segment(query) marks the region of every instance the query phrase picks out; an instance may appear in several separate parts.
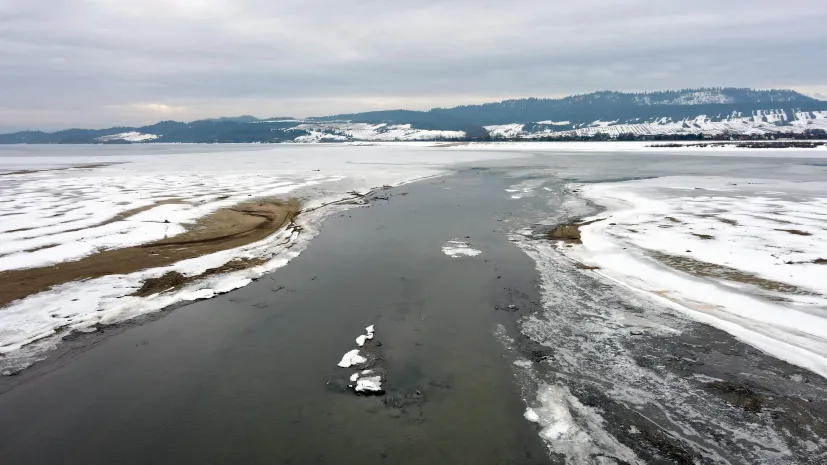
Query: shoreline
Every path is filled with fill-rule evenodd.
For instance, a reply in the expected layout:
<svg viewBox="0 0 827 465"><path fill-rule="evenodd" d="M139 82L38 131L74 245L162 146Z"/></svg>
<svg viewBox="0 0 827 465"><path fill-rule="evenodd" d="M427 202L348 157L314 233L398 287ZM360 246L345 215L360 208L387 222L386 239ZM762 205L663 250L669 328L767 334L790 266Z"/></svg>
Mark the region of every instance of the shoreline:
<svg viewBox="0 0 827 465"><path fill-rule="evenodd" d="M719 186L710 178L692 180L687 192L699 198L697 213L691 196L674 206L657 196L649 184L680 190L681 182L661 179L590 186L581 190L580 197L605 208L601 214L585 218L577 241L568 240L571 245L559 248L561 252L577 262L581 268L592 271L625 287L648 295L687 314L693 319L712 325L773 356L812 371L827 379L827 344L822 343L827 331L827 320L818 316L819 309L827 308L827 290L819 282L819 276L827 277L821 254L827 253L806 229L816 232L820 227L815 219L797 223L788 222L769 210L756 217L752 210L763 212L760 203L750 209L729 212L721 209L729 195L737 197L740 187ZM782 190L783 184L765 181L768 189ZM767 218L775 222L786 221L774 229ZM729 263L730 257L745 257L739 262ZM773 205L782 202L771 198L766 203ZM703 209L716 211L714 215L703 213Z"/></svg>
<svg viewBox="0 0 827 465"><path fill-rule="evenodd" d="M197 254L180 248L180 241L164 240L131 248L144 254L151 253L157 247L174 249L186 257L163 265L139 269L124 276L134 277L132 285L118 286L114 294L107 287L107 278L119 276L123 273L109 273L94 277L63 282L3 304L0 310L10 310L18 306L26 307L27 300L45 299L48 305L59 308L82 299L60 296L73 291L86 292L83 287L102 280L101 286L93 286L91 291L101 293L111 304L96 303L100 308L80 313L81 318L70 322L56 321L54 325L40 332L0 346L0 376L16 375L29 368L64 343L64 339L100 332L105 329L120 326L156 313L161 313L198 301L207 300L246 286L263 276L284 266L299 255L319 232L319 228L328 216L353 208L368 206L370 196L378 192L437 177L444 176L447 172L372 188L363 193L352 191L344 197L322 201L310 207L301 208L295 199L284 203L281 222L262 219L269 227L251 229L255 234L229 235L234 248L220 248L213 250L200 250ZM215 236L215 228L181 234L198 245L202 234L211 235L221 245L222 234ZM110 255L130 254L130 250L114 249ZM81 263L77 270L85 272L89 269ZM96 260L110 261L106 255L100 255ZM231 239L241 239L245 243L236 245ZM27 269L17 270L26 276L31 272ZM56 291L55 300L48 297L52 290ZM251 201L245 201L238 205L248 205ZM23 278L22 283L31 282Z"/></svg>
<svg viewBox="0 0 827 465"><path fill-rule="evenodd" d="M50 266L0 271L0 309L18 300L48 290L54 286L112 275L125 274L165 267L185 260L224 250L237 248L259 241L276 232L288 223L292 223L301 210L298 200L259 199L240 203L232 207L219 209L190 225L185 232L164 239L130 247L108 249L76 260L63 262ZM132 211L126 215L120 214L94 227L116 221L128 221L129 217L141 211ZM159 202L143 209L155 208Z"/></svg>

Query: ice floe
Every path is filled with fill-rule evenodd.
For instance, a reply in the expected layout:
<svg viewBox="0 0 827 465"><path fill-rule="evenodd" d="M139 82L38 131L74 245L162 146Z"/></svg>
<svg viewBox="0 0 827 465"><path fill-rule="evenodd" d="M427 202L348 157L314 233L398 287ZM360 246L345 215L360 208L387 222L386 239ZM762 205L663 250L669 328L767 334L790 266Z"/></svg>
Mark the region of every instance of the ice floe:
<svg viewBox="0 0 827 465"><path fill-rule="evenodd" d="M470 243L459 240L452 240L446 242L442 247L442 252L452 258L458 258L466 256L469 257L473 257L481 254L482 251L472 248Z"/></svg>
<svg viewBox="0 0 827 465"><path fill-rule="evenodd" d="M355 349L346 353L338 364L339 367L346 368L356 365L360 365L367 362L367 358L362 356L359 349Z"/></svg>
<svg viewBox="0 0 827 465"><path fill-rule="evenodd" d="M376 367L376 363L379 358L375 352L376 346L364 347L365 343L374 338L375 330L374 324L366 327L367 335L361 335L356 339L356 343L362 349L355 349L350 351L344 355L338 366L344 368L348 368L369 363L373 368L366 369L353 373L350 377L350 383L348 387L357 393L376 394L380 394L384 392L382 385L384 379L383 370Z"/></svg>
<svg viewBox="0 0 827 465"><path fill-rule="evenodd" d="M364 376L364 374L357 379L356 384L354 390L357 392L372 392L377 393L383 391L382 386L382 381L381 376L377 375L371 376Z"/></svg>

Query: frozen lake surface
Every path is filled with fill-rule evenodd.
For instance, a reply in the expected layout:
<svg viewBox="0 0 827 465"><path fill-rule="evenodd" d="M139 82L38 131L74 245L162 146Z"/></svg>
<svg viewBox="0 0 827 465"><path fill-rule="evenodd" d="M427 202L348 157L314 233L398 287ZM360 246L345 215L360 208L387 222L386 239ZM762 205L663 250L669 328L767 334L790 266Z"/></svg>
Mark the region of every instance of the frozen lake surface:
<svg viewBox="0 0 827 465"><path fill-rule="evenodd" d="M80 421L72 412L108 401L95 386L84 399L42 402L66 385L78 389L104 367L111 397L132 398L136 375L185 397L196 388L161 375L182 367L198 367L209 387L224 367L239 366L231 384L207 396L216 407L193 406L189 418L213 434L234 390L283 383L297 389L342 375L345 388L351 371L331 372L367 323L376 321L386 352L376 367L389 394L378 398L350 398L326 391L305 393L302 400L320 405L289 421L299 431L319 435L318 428L335 428L330 416L350 415L387 445L412 434L436 449L401 458L395 445L365 461L396 458L395 463L423 463L463 457L463 441L483 440L491 446L473 463L536 463L544 453L555 463L822 463L827 457L825 375L827 371L827 266L827 166L825 150L650 149L633 144L532 144L445 146L322 146L17 147L0 149L0 267L6 271L53 265L103 250L161 240L209 212L257 197L286 196L302 198L306 211L297 217L302 231L284 230L259 242L154 269L63 284L0 309L0 350L6 370L16 370L52 352L53 357L3 381L0 405L30 419L0 425L10 445L0 456L25 459L23 434L54 409L63 410L49 434L62 434ZM173 270L191 276L239 257L266 259L258 266L194 282L174 291L143 297L130 296L144 280ZM116 325L111 338L97 332L57 344L66 332L146 316L177 303L208 298L245 286L243 290L180 309L144 325ZM367 411L399 401L391 416L407 417L413 409L430 419L415 427L392 427L343 405L353 402ZM343 259L353 284L340 288L300 264L306 257L320 271ZM251 363L232 355L208 369L188 343L209 352L240 344ZM546 236L557 225L599 220L580 227L581 241L552 241ZM145 432L166 401L158 394L149 401L157 407L123 430L124 437ZM146 350L157 363L125 379L116 366L141 356ZM281 284L283 274L314 289L300 298ZM460 433L459 424L493 420L489 440L477 427ZM90 449L68 439L55 453L88 454ZM328 464L346 452L335 442L323 442ZM463 417L462 395L488 418ZM283 459L309 460L298 442ZM416 184L358 197L378 186L401 186L425 178ZM111 223L106 220L137 208L143 211ZM289 408L274 400L270 410L273 416ZM494 400L494 392L513 392L512 400ZM274 419L273 433L282 434L288 426ZM168 440L148 435L161 451ZM512 431L515 436L494 440L499 431ZM243 425L246 409L231 416ZM457 347L486 348L479 355ZM272 387L279 397L296 394Z"/></svg>

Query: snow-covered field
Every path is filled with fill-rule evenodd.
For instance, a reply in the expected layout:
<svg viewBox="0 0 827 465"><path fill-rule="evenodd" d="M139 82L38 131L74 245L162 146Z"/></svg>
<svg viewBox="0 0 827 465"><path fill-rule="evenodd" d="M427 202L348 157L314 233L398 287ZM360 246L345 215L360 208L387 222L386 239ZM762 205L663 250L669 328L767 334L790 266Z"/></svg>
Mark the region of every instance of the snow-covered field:
<svg viewBox="0 0 827 465"><path fill-rule="evenodd" d="M294 142L301 143L330 142L337 142L353 140L370 141L409 141L443 139L457 139L465 136L464 131L436 130L429 130L412 128L410 124L393 124L381 123L375 124L331 121L333 122L323 122L303 123L291 129L308 131L310 134L296 138Z"/></svg>
<svg viewBox="0 0 827 465"><path fill-rule="evenodd" d="M158 139L159 136L152 134L146 134L135 131L131 131L127 132L121 133L100 137L96 139L103 142L121 140L129 142L145 142L153 140Z"/></svg>
<svg viewBox="0 0 827 465"><path fill-rule="evenodd" d="M655 295L699 320L713 325L774 356L827 376L827 200L827 181L795 182L782 180L671 176L646 180L578 186L579 195L608 209L592 219L603 219L581 228L583 245L560 249L587 265L600 267L598 272L623 284Z"/></svg>
<svg viewBox="0 0 827 465"><path fill-rule="evenodd" d="M623 134L631 134L642 136L696 134L716 135L729 134L757 135L783 133L799 133L809 130L827 130L827 111L793 112L778 110L758 110L750 114L712 115L700 114L693 117L677 120L667 117L646 120L636 119L628 121L607 121L597 120L590 123L573 124L569 121L540 121L533 124L514 123L485 126L490 135L498 138L527 140L541 138L590 137L601 134L613 137ZM358 141L409 141L442 139L447 140L465 137L464 131L413 129L410 124L395 124L381 123L375 124L332 121L327 122L301 122L292 129L309 131L309 135L299 137L294 142L301 143ZM139 137L138 133L130 133L132 138ZM150 139L133 139L139 141ZM125 140L134 140L121 137Z"/></svg>
<svg viewBox="0 0 827 465"><path fill-rule="evenodd" d="M37 147L4 147L0 153L0 173L27 170L50 170L0 176L0 271L52 265L93 254L98 251L144 244L183 232L187 225L216 210L259 197L302 197L305 211L298 218L302 233L284 229L262 240L237 249L221 251L158 268L64 284L11 303L0 312L0 352L9 366L53 344L57 330L83 329L99 323L113 323L161 309L178 302L208 298L245 285L265 273L281 267L300 252L317 232L323 217L348 206L321 206L384 185L396 185L447 172L454 163L504 157L501 153L433 151L422 147L294 146L227 146ZM238 258L269 258L262 266L209 278L174 291L143 298L130 296L145 280L174 270L190 277ZM109 166L82 168L70 166L105 164Z"/></svg>
<svg viewBox="0 0 827 465"><path fill-rule="evenodd" d="M725 116L700 114L694 117L677 120L669 118L655 118L650 120L614 121L595 121L589 124L583 123L563 128L557 123L544 121L536 123L538 126L529 131L524 130L523 125L514 124L486 127L493 136L511 138L520 137L524 139L547 137L591 137L601 133L613 137L623 134L632 134L640 136L694 134L716 135L727 134L757 135L781 133L799 133L809 130L827 130L827 111L799 112L790 113L780 110L758 110L749 115L735 114Z"/></svg>
<svg viewBox="0 0 827 465"><path fill-rule="evenodd" d="M720 157L731 156L735 157L768 158L797 156L808 157L827 157L827 146L821 146L813 148L785 148L781 150L777 149L757 148L744 148L731 145L702 147L691 142L686 142L687 146L681 147L661 147L665 142L612 141L598 142L553 142L533 141L513 142L503 141L501 142L477 142L453 144L445 149L465 151L469 150L474 151L478 150L512 152L519 151L537 153L553 153L576 152L587 154L592 153L599 154L612 153L635 154L646 153L655 155L686 155ZM381 144L381 142L374 142L370 144Z"/></svg>

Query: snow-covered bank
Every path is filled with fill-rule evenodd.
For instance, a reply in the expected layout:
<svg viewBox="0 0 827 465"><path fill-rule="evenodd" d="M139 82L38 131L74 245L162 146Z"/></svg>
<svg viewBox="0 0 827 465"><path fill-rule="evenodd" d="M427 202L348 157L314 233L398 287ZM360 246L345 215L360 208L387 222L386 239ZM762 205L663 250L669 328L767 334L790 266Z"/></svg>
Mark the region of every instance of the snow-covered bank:
<svg viewBox="0 0 827 465"><path fill-rule="evenodd" d="M796 182L773 180L736 180L714 177L666 177L657 179L580 186L580 195L608 209L593 219L606 218L581 228L583 245L559 248L568 255L590 266L599 267L598 272L620 283L648 293L683 310L694 318L717 327L768 353L827 377L827 267L822 263L827 257L827 182Z"/></svg>
<svg viewBox="0 0 827 465"><path fill-rule="evenodd" d="M660 146L669 142L620 141L592 142L532 141L514 142L504 141L502 142L477 142L442 144L447 148L458 151L473 150L522 151L563 153L569 152L601 154L606 153L675 155L691 155L747 157L766 157L827 158L827 145L813 148L785 148L781 149L737 147L733 144L721 146L669 147ZM693 142L684 142L689 145Z"/></svg>
<svg viewBox="0 0 827 465"><path fill-rule="evenodd" d="M13 370L25 365L33 354L52 346L64 333L122 321L178 303L206 298L244 286L266 273L285 265L306 247L327 215L355 205L324 205L384 185L397 185L449 172L454 163L505 157L499 153L435 151L416 147L360 147L338 146L275 146L9 147L0 150L0 169L9 172L56 167L116 163L102 167L8 174L0 178L0 271L53 265L105 250L147 243L177 234L203 215L258 197L300 197L304 208L296 223L302 229L284 229L260 241L239 248L217 252L162 267L62 284L7 305L0 313L0 353L4 354L2 369ZM131 296L145 280L173 271L193 277L237 259L267 259L267 263L244 270L210 277L177 290L143 298Z"/></svg>

